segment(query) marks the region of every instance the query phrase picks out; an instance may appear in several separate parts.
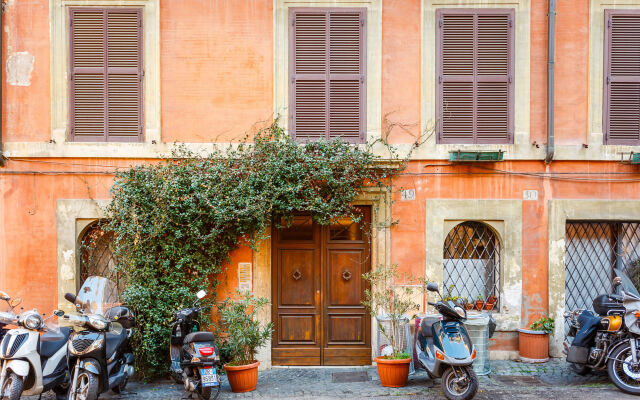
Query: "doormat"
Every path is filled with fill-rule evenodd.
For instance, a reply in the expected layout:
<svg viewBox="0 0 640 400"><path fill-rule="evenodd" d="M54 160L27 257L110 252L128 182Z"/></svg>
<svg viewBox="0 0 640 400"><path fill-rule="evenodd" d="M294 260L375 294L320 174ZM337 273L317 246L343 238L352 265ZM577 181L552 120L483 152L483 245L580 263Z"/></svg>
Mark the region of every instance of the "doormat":
<svg viewBox="0 0 640 400"><path fill-rule="evenodd" d="M342 383L361 382L365 382L369 381L369 377L367 371L357 371L353 372L342 372L332 373L332 383Z"/></svg>
<svg viewBox="0 0 640 400"><path fill-rule="evenodd" d="M494 379L504 384L520 386L541 385L545 384L538 378L534 376L529 376L507 375L498 375L493 377Z"/></svg>

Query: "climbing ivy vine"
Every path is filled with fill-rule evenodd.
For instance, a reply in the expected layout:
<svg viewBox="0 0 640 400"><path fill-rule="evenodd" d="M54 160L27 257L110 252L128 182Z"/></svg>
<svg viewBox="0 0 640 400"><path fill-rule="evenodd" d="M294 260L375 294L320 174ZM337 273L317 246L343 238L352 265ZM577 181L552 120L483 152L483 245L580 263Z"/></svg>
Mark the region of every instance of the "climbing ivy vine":
<svg viewBox="0 0 640 400"><path fill-rule="evenodd" d="M139 370L146 379L165 374L168 369L169 341L173 312L192 303L198 290L207 287L212 295L208 304L212 304L218 282L215 274L220 273L232 250L243 244L253 247L268 234L270 226L280 227L291 222L295 212L308 212L319 224L327 224L339 218L349 217L357 220L361 217L352 203L366 186L389 186L391 177L403 167L400 163L391 168L372 152L371 145L355 146L338 139L301 144L294 141L276 123L245 140L205 155L200 155L179 147L170 158L158 163L145 164L117 173L111 192L112 200L107 209L109 220L107 228L115 233L114 252L127 284L122 297L133 309L138 322L134 339L134 349Z"/></svg>

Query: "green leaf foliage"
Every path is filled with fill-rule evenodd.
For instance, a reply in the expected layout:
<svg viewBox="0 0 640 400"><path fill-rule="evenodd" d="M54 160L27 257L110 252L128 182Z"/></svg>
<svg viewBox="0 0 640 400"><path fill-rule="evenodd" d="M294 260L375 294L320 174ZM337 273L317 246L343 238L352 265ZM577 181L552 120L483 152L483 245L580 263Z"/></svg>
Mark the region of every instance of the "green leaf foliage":
<svg viewBox="0 0 640 400"><path fill-rule="evenodd" d="M117 173L111 192L112 200L106 211L110 220L105 228L115 233L113 248L119 271L127 283L122 296L136 314L138 323L134 334L134 349L139 371L147 379L166 374L168 370L169 341L174 312L193 303L196 291L208 288L212 293L205 305L211 306L216 298L216 289L222 268L231 251L244 244L254 247L268 234L270 226L280 227L291 222L295 211L308 212L322 225L346 216L357 221L360 217L352 203L364 186L387 186L391 176L400 170L381 165L368 146L353 146L339 139L301 144L293 140L276 123L251 138L205 155L195 154L179 147L170 159L142 165ZM203 328L210 323L207 311L203 313Z"/></svg>
<svg viewBox="0 0 640 400"><path fill-rule="evenodd" d="M226 337L222 340L223 346L228 351L231 358L230 364L235 365L247 365L253 363L255 360L258 348L264 345L268 340L272 334L273 326L270 322L263 328L257 319L257 313L269 305L269 300L266 298L256 298L249 292L244 292L236 291L236 299L226 298L219 307L219 314L222 325L222 331L226 332Z"/></svg>
<svg viewBox="0 0 640 400"><path fill-rule="evenodd" d="M531 330L536 331L543 331L546 333L551 333L554 331L555 327L555 322L553 318L547 317L543 317L538 320L531 323L530 328Z"/></svg>

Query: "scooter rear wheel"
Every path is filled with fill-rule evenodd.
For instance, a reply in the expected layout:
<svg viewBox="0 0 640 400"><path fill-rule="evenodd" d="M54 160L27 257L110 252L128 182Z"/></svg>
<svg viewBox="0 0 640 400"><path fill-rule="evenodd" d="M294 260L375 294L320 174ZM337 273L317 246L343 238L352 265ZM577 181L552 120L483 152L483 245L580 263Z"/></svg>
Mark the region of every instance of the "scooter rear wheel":
<svg viewBox="0 0 640 400"><path fill-rule="evenodd" d="M450 400L465 400L472 399L476 394L478 387L478 379L474 371L470 366L457 368L457 375L453 368L451 367L446 370L442 376L442 382L441 380L442 389L446 397Z"/></svg>

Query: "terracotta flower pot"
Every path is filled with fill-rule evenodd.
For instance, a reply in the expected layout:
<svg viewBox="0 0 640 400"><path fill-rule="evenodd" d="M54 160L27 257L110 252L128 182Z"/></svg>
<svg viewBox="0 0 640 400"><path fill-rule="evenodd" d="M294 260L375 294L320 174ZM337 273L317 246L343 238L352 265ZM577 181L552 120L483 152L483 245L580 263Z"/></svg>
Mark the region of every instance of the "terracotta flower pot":
<svg viewBox="0 0 640 400"><path fill-rule="evenodd" d="M484 305L484 301L482 300L476 300L475 305L476 310L480 311L481 310L482 310Z"/></svg>
<svg viewBox="0 0 640 400"><path fill-rule="evenodd" d="M520 358L523 362L536 363L545 362L549 360L549 338L547 333L542 331L535 331L524 329L518 329L519 333L519 348Z"/></svg>
<svg viewBox="0 0 640 400"><path fill-rule="evenodd" d="M488 300L484 307L485 310L492 310L494 308L495 302L490 302Z"/></svg>
<svg viewBox="0 0 640 400"><path fill-rule="evenodd" d="M465 309L468 310L472 310L474 308L474 304L472 303L466 303L465 305Z"/></svg>
<svg viewBox="0 0 640 400"><path fill-rule="evenodd" d="M409 365L411 361L411 358L403 359L386 359L378 356L374 361L376 361L378 373L382 386L389 387L402 387L406 385L409 372Z"/></svg>
<svg viewBox="0 0 640 400"><path fill-rule="evenodd" d="M233 392L248 392L256 389L258 378L258 371L259 361L256 361L252 364L236 366L224 365L224 368L227 374L227 378L231 387Z"/></svg>

